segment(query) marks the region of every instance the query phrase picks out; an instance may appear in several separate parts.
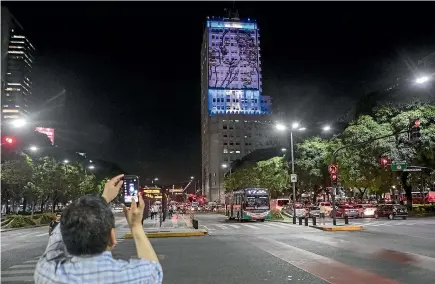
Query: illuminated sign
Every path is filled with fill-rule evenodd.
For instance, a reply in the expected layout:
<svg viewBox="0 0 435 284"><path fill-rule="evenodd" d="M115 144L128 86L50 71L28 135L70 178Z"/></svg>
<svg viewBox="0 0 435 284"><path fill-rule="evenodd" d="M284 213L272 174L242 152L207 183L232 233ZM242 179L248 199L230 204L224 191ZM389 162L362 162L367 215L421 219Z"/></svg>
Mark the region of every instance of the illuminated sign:
<svg viewBox="0 0 435 284"><path fill-rule="evenodd" d="M209 88L239 89L256 89L260 90L261 86L261 78L259 54L258 32L253 27L253 31L241 28L236 30L234 27L249 25L257 27L255 23L223 22L215 22L223 29L210 29L208 36L208 44Z"/></svg>
<svg viewBox="0 0 435 284"><path fill-rule="evenodd" d="M237 22L217 21L208 21L207 23L207 27L212 28L227 28L240 29L253 30L257 29L257 24L255 23Z"/></svg>
<svg viewBox="0 0 435 284"><path fill-rule="evenodd" d="M266 195L268 194L268 190L267 189L255 188L249 188L251 189L246 189L247 193L247 194L258 195L262 195L266 194Z"/></svg>
<svg viewBox="0 0 435 284"><path fill-rule="evenodd" d="M35 131L36 131L43 134L47 135L47 136L53 145L54 145L54 129L52 128L46 128L40 127L36 127Z"/></svg>
<svg viewBox="0 0 435 284"><path fill-rule="evenodd" d="M146 194L159 194L161 193L159 189L155 190L157 189L152 189L154 190L143 190L143 193Z"/></svg>
<svg viewBox="0 0 435 284"><path fill-rule="evenodd" d="M181 193L185 191L182 189L169 189L169 192L172 193Z"/></svg>

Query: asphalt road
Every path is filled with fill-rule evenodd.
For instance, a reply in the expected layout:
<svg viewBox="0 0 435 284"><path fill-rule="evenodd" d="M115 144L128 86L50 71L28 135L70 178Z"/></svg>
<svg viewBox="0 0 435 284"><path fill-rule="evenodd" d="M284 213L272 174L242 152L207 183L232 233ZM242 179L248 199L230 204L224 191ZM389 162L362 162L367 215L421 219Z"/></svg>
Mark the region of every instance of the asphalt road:
<svg viewBox="0 0 435 284"><path fill-rule="evenodd" d="M164 283L205 283L209 284L234 283L332 283L337 284L394 283L425 284L434 283L435 275L435 219L379 220L362 219L350 220L351 225L364 223L366 230L359 232L325 232L303 226L270 222L254 222L242 223L226 221L225 216L214 214L198 214L199 224L209 228L210 236L203 237L181 238L150 239L161 261L164 271ZM47 241L47 227L6 232L2 233L2 283L25 283L25 280L32 280L32 275L38 256L42 254ZM114 257L127 259L136 255L133 240L122 240L114 250ZM126 224L120 224L119 231L123 228ZM125 232L119 232L120 237Z"/></svg>

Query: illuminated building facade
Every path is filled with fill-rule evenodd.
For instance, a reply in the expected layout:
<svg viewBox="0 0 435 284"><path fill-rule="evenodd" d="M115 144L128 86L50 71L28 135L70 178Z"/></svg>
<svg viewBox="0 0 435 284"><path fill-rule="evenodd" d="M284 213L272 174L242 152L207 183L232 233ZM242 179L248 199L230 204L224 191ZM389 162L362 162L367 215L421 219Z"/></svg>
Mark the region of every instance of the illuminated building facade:
<svg viewBox="0 0 435 284"><path fill-rule="evenodd" d="M260 37L257 23L249 19L242 21L234 14L224 18L208 18L203 37L201 57L201 101L202 179L203 192L208 196L209 201L223 201L224 189L222 183L226 170L223 165L229 166L230 163L257 149L273 147L284 143L272 127L271 106L271 98L262 94L262 82L260 56Z"/></svg>
<svg viewBox="0 0 435 284"><path fill-rule="evenodd" d="M19 23L10 13L6 8L2 7L2 43L1 47L2 51L2 72L1 77L2 85L1 89L2 101L2 120L18 119L27 117L29 113L29 108L32 85L31 76L31 72L34 59L33 55L35 51L35 49L26 36L22 27Z"/></svg>

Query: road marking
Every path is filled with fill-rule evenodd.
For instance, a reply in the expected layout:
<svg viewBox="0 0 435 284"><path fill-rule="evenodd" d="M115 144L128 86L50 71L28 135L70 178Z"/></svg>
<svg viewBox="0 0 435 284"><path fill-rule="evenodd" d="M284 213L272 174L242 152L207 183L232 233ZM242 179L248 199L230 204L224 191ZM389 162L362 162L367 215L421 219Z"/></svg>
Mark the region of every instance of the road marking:
<svg viewBox="0 0 435 284"><path fill-rule="evenodd" d="M21 264L19 265L15 265L11 267L10 268L10 269L21 268L34 268L36 267L35 264Z"/></svg>
<svg viewBox="0 0 435 284"><path fill-rule="evenodd" d="M34 281L33 276L19 276L3 277L3 275L1 279L3 283L4 282L32 282Z"/></svg>
<svg viewBox="0 0 435 284"><path fill-rule="evenodd" d="M37 237L44 236L48 235L48 233L45 233L41 234L35 236Z"/></svg>
<svg viewBox="0 0 435 284"><path fill-rule="evenodd" d="M216 226L224 230L228 228L224 225L215 224L214 226Z"/></svg>
<svg viewBox="0 0 435 284"><path fill-rule="evenodd" d="M38 261L38 259L34 259L36 260L29 260L22 263L37 263Z"/></svg>
<svg viewBox="0 0 435 284"><path fill-rule="evenodd" d="M227 225L232 227L234 227L232 228L238 229L241 227L237 225Z"/></svg>
<svg viewBox="0 0 435 284"><path fill-rule="evenodd" d="M274 227L282 228L286 228L288 227L280 224L270 223L271 224L267 224Z"/></svg>
<svg viewBox="0 0 435 284"><path fill-rule="evenodd" d="M387 278L381 276L371 272L362 270L320 255L271 239L259 237L250 241L255 246L272 255L294 266L307 272L332 284L349 284L347 283L360 284L372 283L381 284L400 284L397 281Z"/></svg>
<svg viewBox="0 0 435 284"><path fill-rule="evenodd" d="M252 225L246 224L242 224L242 225L253 229L257 229L257 230L261 228Z"/></svg>
<svg viewBox="0 0 435 284"><path fill-rule="evenodd" d="M6 275L23 274L31 274L33 275L35 271L35 269L16 269L18 270L6 271L1 271L1 276ZM2 283L4 279L2 277Z"/></svg>

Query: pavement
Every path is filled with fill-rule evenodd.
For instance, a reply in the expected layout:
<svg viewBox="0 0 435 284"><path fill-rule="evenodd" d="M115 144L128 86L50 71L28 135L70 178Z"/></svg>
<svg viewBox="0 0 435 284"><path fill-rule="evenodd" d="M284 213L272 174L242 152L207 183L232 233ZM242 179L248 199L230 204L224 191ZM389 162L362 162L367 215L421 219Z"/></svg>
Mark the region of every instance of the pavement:
<svg viewBox="0 0 435 284"><path fill-rule="evenodd" d="M219 284L270 283L303 283L364 284L368 283L387 284L394 283L425 284L434 283L435 275L435 218L409 219L408 220L360 219L350 220L351 225L363 225L366 230L354 232L326 232L304 226L275 222L228 222L224 216L217 214L196 214L199 224L209 229L209 236L197 238L172 238L150 239L163 267L164 273L164 283L190 284L195 283ZM43 252L47 243L46 228L27 230L1 232L2 248L1 283L25 283L32 280L32 275L37 259ZM127 224L117 219L119 242L113 252L114 257L127 259L136 256L134 240L122 238L122 232ZM155 227L148 221L145 230Z"/></svg>

